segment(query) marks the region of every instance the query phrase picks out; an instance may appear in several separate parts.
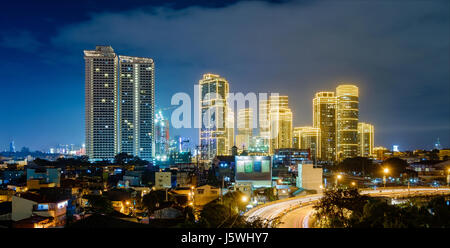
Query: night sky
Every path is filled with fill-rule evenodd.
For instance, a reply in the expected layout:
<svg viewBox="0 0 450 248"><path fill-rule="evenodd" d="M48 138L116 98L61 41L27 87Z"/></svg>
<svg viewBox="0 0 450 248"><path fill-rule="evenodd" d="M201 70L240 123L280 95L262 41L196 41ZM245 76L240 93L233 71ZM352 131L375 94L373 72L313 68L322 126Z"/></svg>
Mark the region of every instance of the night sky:
<svg viewBox="0 0 450 248"><path fill-rule="evenodd" d="M34 150L45 150L58 144L84 144L84 70L83 49L93 49L99 44L111 45L117 54L154 58L156 70L156 108L169 107L171 96L178 92L185 92L193 96L193 85L207 72L220 74L229 80L231 92L276 92L289 95L289 103L294 115L294 126L312 125L312 99L316 91L334 91L339 82L352 82L360 87L360 120L375 125L375 144L390 148L397 143L401 150L423 148L430 149L438 137L445 148L450 146L450 1L444 1L276 1L179 1L123 1L72 1L63 5L57 1L5 1L1 3L0 28L0 55L2 59L0 85L1 93L0 150L8 149L10 140L14 140L17 149L26 146ZM172 135L181 134L190 136L197 144L197 130L172 129Z"/></svg>

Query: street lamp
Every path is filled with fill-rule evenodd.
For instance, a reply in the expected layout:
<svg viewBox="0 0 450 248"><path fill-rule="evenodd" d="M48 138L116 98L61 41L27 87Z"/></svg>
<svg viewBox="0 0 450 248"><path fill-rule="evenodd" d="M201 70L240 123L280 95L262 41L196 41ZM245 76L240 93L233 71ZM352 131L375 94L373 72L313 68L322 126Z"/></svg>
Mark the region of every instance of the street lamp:
<svg viewBox="0 0 450 248"><path fill-rule="evenodd" d="M350 184L354 187L357 185L355 184L357 183L353 182Z"/></svg>
<svg viewBox="0 0 450 248"><path fill-rule="evenodd" d="M338 185L338 180L342 179L342 175L338 174L336 177L335 184L336 189Z"/></svg>
<svg viewBox="0 0 450 248"><path fill-rule="evenodd" d="M245 203L246 202L248 201L248 197L246 196L242 196L241 201Z"/></svg>
<svg viewBox="0 0 450 248"><path fill-rule="evenodd" d="M386 174L390 173L389 172L389 169L388 168L384 168L383 173L384 171L383 180L384 188L386 188Z"/></svg>
<svg viewBox="0 0 450 248"><path fill-rule="evenodd" d="M447 171L447 185L450 186L450 167Z"/></svg>

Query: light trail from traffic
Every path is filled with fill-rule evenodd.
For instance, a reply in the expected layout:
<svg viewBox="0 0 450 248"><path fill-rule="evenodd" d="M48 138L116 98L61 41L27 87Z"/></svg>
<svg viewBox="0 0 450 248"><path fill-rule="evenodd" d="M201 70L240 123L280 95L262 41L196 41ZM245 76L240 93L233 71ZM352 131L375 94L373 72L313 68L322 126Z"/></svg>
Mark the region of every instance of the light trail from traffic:
<svg viewBox="0 0 450 248"><path fill-rule="evenodd" d="M246 212L245 215L249 221L259 218L265 221L268 227L272 227L273 221L278 218L285 220L291 218L292 212L295 219L300 218L301 227L308 227L309 218L311 215L313 210L311 204L320 199L324 195L320 194L313 194L315 195L310 195L295 197L273 202L259 206ZM450 188L390 188L384 189L384 188L373 190L367 190L367 189L360 191L360 194L375 195L382 195L391 196L397 194L399 195L435 192L439 193L449 191L450 193ZM310 211L303 211L300 209L306 207L311 207ZM292 225L282 225L282 227L296 227L299 225L290 226ZM288 223L295 223L298 221L291 221ZM296 213L302 213L297 215Z"/></svg>

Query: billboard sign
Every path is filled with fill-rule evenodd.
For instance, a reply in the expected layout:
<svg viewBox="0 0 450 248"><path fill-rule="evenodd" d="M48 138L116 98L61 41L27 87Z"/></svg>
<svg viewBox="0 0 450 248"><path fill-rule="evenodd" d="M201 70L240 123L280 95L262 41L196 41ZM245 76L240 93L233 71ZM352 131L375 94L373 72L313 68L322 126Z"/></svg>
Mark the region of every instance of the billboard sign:
<svg viewBox="0 0 450 248"><path fill-rule="evenodd" d="M271 181L272 177L271 172L271 156L235 156L236 168L236 173L235 177L236 181Z"/></svg>

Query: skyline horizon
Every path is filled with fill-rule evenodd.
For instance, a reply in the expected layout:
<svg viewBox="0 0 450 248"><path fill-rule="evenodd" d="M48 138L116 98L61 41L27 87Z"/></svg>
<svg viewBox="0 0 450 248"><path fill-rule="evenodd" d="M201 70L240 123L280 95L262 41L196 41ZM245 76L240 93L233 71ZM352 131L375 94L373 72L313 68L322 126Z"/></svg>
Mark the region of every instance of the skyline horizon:
<svg viewBox="0 0 450 248"><path fill-rule="evenodd" d="M382 144L377 144L376 141L377 131L375 131L375 142L374 147L378 147L381 146L391 150L393 146L399 146L400 151L404 151L421 150L419 149L428 150L434 150L433 145L428 144L426 147L414 148L411 149L411 145L409 149L403 149L404 145L400 145L397 143L393 143L388 145ZM197 137L198 139L198 132L199 128L191 127L193 128L175 128L170 125L170 135L173 130L189 129L194 130L195 136L194 134L194 138L189 136L182 136L183 137L188 137L192 142ZM33 148L30 146L25 145L20 147L20 149L24 147L28 148L32 151L48 152L49 149L57 147L57 145L53 145L45 147L37 148ZM79 143L71 142L67 143L63 143L59 142L58 145L73 145L81 147L84 143L85 138L82 138L83 142ZM167 106L163 106L156 109L155 108L155 112L158 112L158 110L176 107L180 107L182 105L169 105ZM253 128L254 135L258 136L259 128L259 123L257 128ZM163 113L167 110L162 110L164 118L172 115L169 113ZM237 124L236 120L234 124L235 126L235 137L237 134ZM343 84L352 84L345 82L339 82L336 87ZM4 150L4 152L8 152L10 141ZM303 126L308 126L306 125L293 125L293 128ZM176 134L169 136L172 138L176 136L181 136L180 134ZM439 136L434 138L434 141L441 140ZM198 142L193 142L190 145L196 146ZM229 92L236 94L243 93L241 92ZM235 118L237 115L237 111L234 111ZM447 148L443 144L443 149ZM205 74L209 74L212 72L207 72ZM19 150L17 146L15 151ZM362 121L359 122L367 122L366 120ZM230 81L230 89L232 84ZM274 94L273 91L269 94ZM15 143L16 144L15 140L11 140ZM193 85L197 85L195 82ZM317 93L322 91L316 91ZM186 93L185 91L180 93ZM248 94L253 92L247 92ZM155 95L155 101L157 98ZM275 93L276 95L280 93ZM282 94L289 96L287 94ZM295 108L290 108L293 110ZM256 116L260 115L258 113ZM311 126L313 124L308 124ZM258 117L255 118L258 119ZM325 91L327 90L322 90ZM176 92L179 93L181 92ZM173 94L174 95L177 93ZM235 109L238 110L240 109ZM83 129L84 131L84 126Z"/></svg>
<svg viewBox="0 0 450 248"><path fill-rule="evenodd" d="M161 0L149 2L132 1L125 5L111 1L99 8L85 1L65 4L72 9L67 14L54 11L48 4L25 1L5 3L5 13L1 17L0 52L6 59L0 70L3 76L0 82L3 99L1 111L5 119L0 124L0 150L7 149L11 140L16 141L16 146L42 150L58 144L84 143L84 68L82 51L98 44L108 44L117 48L118 53L155 59L155 108L169 108L172 93L184 92L193 97L193 86L204 73L211 72L222 75L230 82L230 91L247 93L257 88L259 92L279 91L280 95L289 95L294 126L312 125L312 99L317 91L335 89L339 82L354 82L360 89L360 120L375 125L375 144L391 148L394 144L403 149L430 149L439 137L443 147L450 147L450 56L450 38L447 31L450 27L449 1L417 2L346 2L340 3L317 1L244 1L236 0L219 3L208 1L184 1L173 5ZM193 143L197 143L198 129L172 129L170 134L188 136Z"/></svg>

